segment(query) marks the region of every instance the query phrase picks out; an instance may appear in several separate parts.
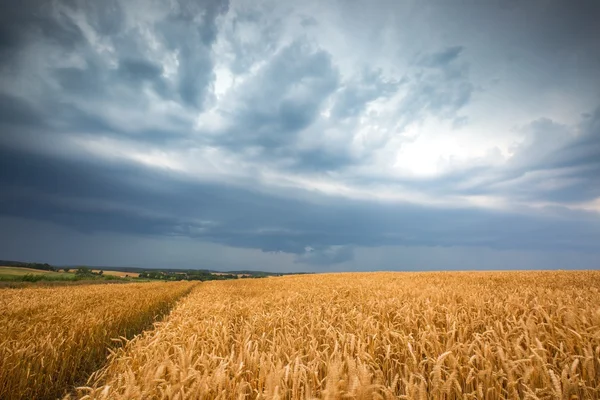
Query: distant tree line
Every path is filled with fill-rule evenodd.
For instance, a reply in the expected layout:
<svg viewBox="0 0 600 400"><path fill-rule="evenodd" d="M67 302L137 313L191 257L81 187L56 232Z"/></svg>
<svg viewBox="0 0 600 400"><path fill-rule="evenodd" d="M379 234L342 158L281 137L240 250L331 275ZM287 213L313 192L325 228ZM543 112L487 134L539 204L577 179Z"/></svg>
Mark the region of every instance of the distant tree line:
<svg viewBox="0 0 600 400"><path fill-rule="evenodd" d="M97 272L94 272L91 268L83 266L79 266L75 271L75 274L79 276L91 276L89 277L98 276L102 276L104 273L103 269ZM65 272L69 272L69 268L64 268Z"/></svg>
<svg viewBox="0 0 600 400"><path fill-rule="evenodd" d="M105 272L102 270L95 272L91 268L84 266L80 266L75 268L65 267L56 267L51 265L47 263L20 263L19 266L28 268L33 269L58 272L62 270L67 273L73 271L76 275L81 276L102 276Z"/></svg>
<svg viewBox="0 0 600 400"><path fill-rule="evenodd" d="M225 273L218 273L208 270L183 270L179 269L167 270L143 270L140 268L125 267L121 268L109 268L109 270L116 270L128 272L136 272L140 271L139 278L143 279L175 281L188 280L201 281L222 280L226 280L242 278L262 278L270 276L281 276L285 274L270 273L261 271L242 270ZM40 270L58 272L63 271L66 273L72 272L76 276L68 275L61 278L57 277L27 277L26 279L36 280L61 279L72 278L76 280L101 278L106 279L124 279L111 275L106 275L103 270L96 272L91 268L86 266L68 267L59 267L53 266L47 263L31 263L16 261L0 260L0 265L23 267Z"/></svg>
<svg viewBox="0 0 600 400"><path fill-rule="evenodd" d="M52 281L73 281L71 282L80 281L98 280L117 281L125 281L126 279L121 277L109 275L105 275L102 270L95 272L91 269L87 267L79 267L74 270L74 273L68 274L32 274L30 273L20 276L9 277L9 279L0 279L0 281L5 280L27 282ZM69 268L64 268L65 272L69 272Z"/></svg>
<svg viewBox="0 0 600 400"><path fill-rule="evenodd" d="M162 270L158 270L154 271L144 271L140 273L139 278L146 279L177 281L185 280L192 281L202 281L221 280L238 279L237 274L216 274L205 271L192 270L184 272L174 272Z"/></svg>
<svg viewBox="0 0 600 400"><path fill-rule="evenodd" d="M24 267L32 269L42 270L49 271L53 271L57 272L59 269L47 263L26 263L22 266Z"/></svg>

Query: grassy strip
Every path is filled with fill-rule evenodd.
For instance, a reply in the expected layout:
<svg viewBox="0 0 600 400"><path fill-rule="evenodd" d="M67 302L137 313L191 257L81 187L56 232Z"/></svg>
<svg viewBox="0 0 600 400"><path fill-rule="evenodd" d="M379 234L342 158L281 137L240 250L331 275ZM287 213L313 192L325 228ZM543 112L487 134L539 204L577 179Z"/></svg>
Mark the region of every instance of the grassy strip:
<svg viewBox="0 0 600 400"><path fill-rule="evenodd" d="M112 339L132 337L146 328L168 311L179 298L189 292L195 284L184 282L170 283L139 283L123 285L93 285L47 288L32 288L0 291L0 398L9 400L16 399L54 399L65 394L74 384L84 382L89 374L100 367L105 361L111 347L119 344Z"/></svg>

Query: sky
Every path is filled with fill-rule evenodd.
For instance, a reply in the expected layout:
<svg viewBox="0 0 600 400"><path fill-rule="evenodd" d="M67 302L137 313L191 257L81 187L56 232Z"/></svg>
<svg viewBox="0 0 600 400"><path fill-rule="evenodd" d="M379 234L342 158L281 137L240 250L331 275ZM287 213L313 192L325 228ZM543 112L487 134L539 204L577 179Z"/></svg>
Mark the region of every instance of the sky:
<svg viewBox="0 0 600 400"><path fill-rule="evenodd" d="M76 264L173 268L252 269L278 272L306 271L516 269L600 269L600 1L374 1L102 0L0 0L0 259L46 262L58 265Z"/></svg>

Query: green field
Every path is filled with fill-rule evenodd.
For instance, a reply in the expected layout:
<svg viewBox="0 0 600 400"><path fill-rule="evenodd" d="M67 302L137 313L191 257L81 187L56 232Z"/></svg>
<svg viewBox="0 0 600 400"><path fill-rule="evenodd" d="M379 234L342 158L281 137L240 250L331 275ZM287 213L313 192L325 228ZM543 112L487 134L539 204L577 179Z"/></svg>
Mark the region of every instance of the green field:
<svg viewBox="0 0 600 400"><path fill-rule="evenodd" d="M23 267L10 266L0 266L0 282L8 283L17 282L63 282L87 280L109 280L120 279L122 278L112 276L100 277L97 276L79 275L74 272L52 271Z"/></svg>
<svg viewBox="0 0 600 400"><path fill-rule="evenodd" d="M10 277L18 276L22 276L30 274L31 275L55 275L68 276L72 276L75 274L69 273L40 270L36 269L20 267L4 266L0 266L0 276L12 276Z"/></svg>

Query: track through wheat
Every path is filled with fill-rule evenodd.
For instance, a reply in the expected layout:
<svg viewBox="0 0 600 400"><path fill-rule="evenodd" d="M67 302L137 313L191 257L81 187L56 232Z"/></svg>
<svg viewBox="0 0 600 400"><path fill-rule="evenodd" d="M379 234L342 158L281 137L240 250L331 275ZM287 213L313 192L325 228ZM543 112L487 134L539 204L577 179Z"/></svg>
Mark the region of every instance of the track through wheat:
<svg viewBox="0 0 600 400"><path fill-rule="evenodd" d="M0 399L54 399L71 390L73 384L85 382L91 372L99 368L105 362L109 347L116 344L113 340L122 337L130 338L151 324L171 307L177 299L189 291L194 284L186 283L159 283L112 284L56 287L50 288L0 289Z"/></svg>

